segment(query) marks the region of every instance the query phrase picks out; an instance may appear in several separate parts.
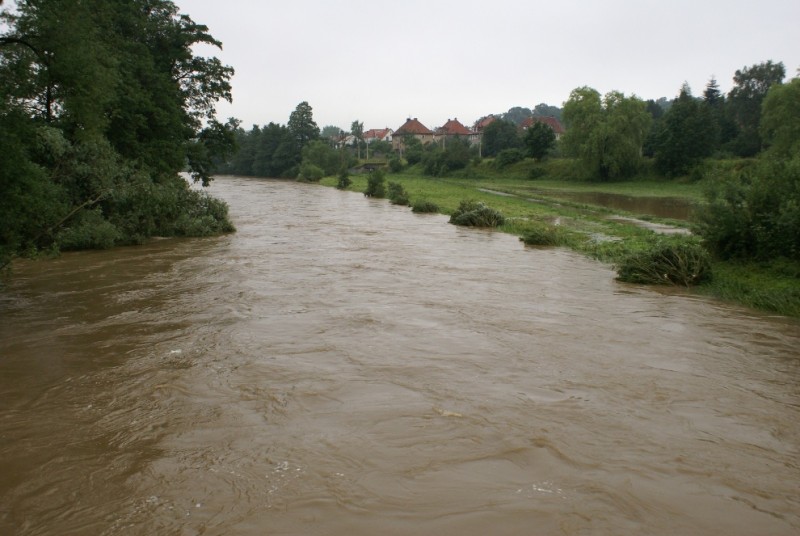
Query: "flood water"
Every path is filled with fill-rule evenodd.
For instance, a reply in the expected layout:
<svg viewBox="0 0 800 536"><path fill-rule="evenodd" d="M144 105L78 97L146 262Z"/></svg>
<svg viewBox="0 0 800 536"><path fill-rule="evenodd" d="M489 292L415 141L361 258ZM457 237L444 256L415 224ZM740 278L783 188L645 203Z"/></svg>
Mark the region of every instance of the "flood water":
<svg viewBox="0 0 800 536"><path fill-rule="evenodd" d="M450 226L443 215L413 215L408 209L349 192L299 183L220 177L211 190L229 202L239 233L210 239L162 240L140 247L68 254L51 261L18 263L0 298L0 534L29 535L520 535L795 535L800 533L800 323L672 291L617 283L610 267L565 250L527 248L510 235Z"/></svg>
<svg viewBox="0 0 800 536"><path fill-rule="evenodd" d="M693 208L691 203L685 199L665 197L642 197L600 192L573 192L542 190L536 190L537 193L551 197L556 197L576 202L597 205L617 210L621 210L637 215L646 215L679 220L690 220Z"/></svg>

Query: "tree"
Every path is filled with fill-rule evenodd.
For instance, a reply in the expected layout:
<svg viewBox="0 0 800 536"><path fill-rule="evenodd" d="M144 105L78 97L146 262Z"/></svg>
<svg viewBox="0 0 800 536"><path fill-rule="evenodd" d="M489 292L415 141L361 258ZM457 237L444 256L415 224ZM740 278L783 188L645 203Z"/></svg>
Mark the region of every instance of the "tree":
<svg viewBox="0 0 800 536"><path fill-rule="evenodd" d="M351 125L351 133L356 140L357 150L357 157L360 161L360 148L363 141L363 122L359 122L358 120L354 120Z"/></svg>
<svg viewBox="0 0 800 536"><path fill-rule="evenodd" d="M493 121L484 129L482 137L482 154L489 157L495 156L503 149L522 148L522 141L519 136L516 125L508 121L502 119Z"/></svg>
<svg viewBox="0 0 800 536"><path fill-rule="evenodd" d="M761 117L760 132L770 154L779 157L787 157L800 154L800 78L796 78L784 85L773 85L768 92L763 102Z"/></svg>
<svg viewBox="0 0 800 536"><path fill-rule="evenodd" d="M662 121L655 153L656 164L660 171L671 176L685 175L703 158L710 156L714 147L715 133L715 126L709 108L692 96L688 84L683 84L679 96L665 115Z"/></svg>
<svg viewBox="0 0 800 536"><path fill-rule="evenodd" d="M313 111L311 106L306 101L302 101L290 115L288 123L288 128L295 140L299 152L310 142L319 138L319 129L313 118Z"/></svg>
<svg viewBox="0 0 800 536"><path fill-rule="evenodd" d="M23 172L8 175L6 187L26 192L24 201L34 207L48 199L47 204L63 208L39 213L51 215L45 220L28 216L16 224L19 235L10 249L63 246L71 232L70 244L101 245L139 241L153 234L203 234L210 228L199 221L212 222L219 229L231 227L215 203L188 189L187 183L177 174L187 166L196 180L208 183L212 166L232 150L238 134L236 121L220 122L215 119L215 103L221 99L230 100L232 69L215 58L196 57L192 48L199 44L220 46L204 26L196 23L168 0L147 0L75 2L66 0L18 0L15 11L2 11L3 33L0 38L0 121L28 134L23 138L4 138ZM82 228L99 240L76 241L76 228Z"/></svg>
<svg viewBox="0 0 800 536"><path fill-rule="evenodd" d="M339 138L343 132L339 127L331 125L327 125L322 128L321 132L320 137L330 140L335 140Z"/></svg>
<svg viewBox="0 0 800 536"><path fill-rule="evenodd" d="M594 89L585 86L572 91L569 100L565 103L563 116L568 128L563 139L565 152L580 159L588 173L602 180L630 177L641 167L643 143L652 121L644 102L635 96L625 97L622 93L614 91L608 93L601 99L600 94Z"/></svg>
<svg viewBox="0 0 800 536"><path fill-rule="evenodd" d="M756 155L761 149L761 139L759 133L759 127L762 103L772 85L781 84L785 76L785 66L780 62L776 64L771 61L767 61L753 66L737 70L734 76L734 86L729 93L728 102L732 117L738 128L738 135L731 143L731 147L735 154L746 157Z"/></svg>
<svg viewBox="0 0 800 536"><path fill-rule="evenodd" d="M535 106L532 111L535 118L536 116L543 117L554 117L560 121L562 120L562 109L555 106L552 106L545 103L540 103Z"/></svg>
<svg viewBox="0 0 800 536"><path fill-rule="evenodd" d="M314 165L321 169L325 176L330 176L335 174L341 167L339 153L327 143L321 140L316 140L309 143L302 151L302 164L309 163Z"/></svg>
<svg viewBox="0 0 800 536"><path fill-rule="evenodd" d="M512 107L504 114L502 114L502 119L506 121L510 122L517 126L521 124L524 120L532 116L534 114L530 109L522 107Z"/></svg>
<svg viewBox="0 0 800 536"><path fill-rule="evenodd" d="M552 128L543 122L537 121L528 129L525 135L524 140L529 156L537 160L543 159L555 145L556 137Z"/></svg>

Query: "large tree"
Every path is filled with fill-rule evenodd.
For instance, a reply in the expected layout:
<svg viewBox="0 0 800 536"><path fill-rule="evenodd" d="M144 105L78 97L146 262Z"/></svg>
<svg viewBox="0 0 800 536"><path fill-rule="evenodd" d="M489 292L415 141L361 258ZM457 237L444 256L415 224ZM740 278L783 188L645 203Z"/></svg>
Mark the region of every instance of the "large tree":
<svg viewBox="0 0 800 536"><path fill-rule="evenodd" d="M669 176L675 176L687 174L701 159L710 156L713 151L716 131L710 107L694 98L688 85L684 83L678 96L661 121L655 155L656 163L660 171Z"/></svg>
<svg viewBox="0 0 800 536"><path fill-rule="evenodd" d="M639 170L642 160L642 150L644 141L652 121L651 115L647 111L645 103L636 96L627 97L616 91L609 92L601 99L599 92L586 86L574 89L564 107L563 115L567 128L563 141L565 152L580 159L590 175L601 180L606 180L629 177Z"/></svg>
<svg viewBox="0 0 800 536"><path fill-rule="evenodd" d="M359 122L358 120L354 120L351 125L351 135L355 138L356 142L357 150L357 158L360 159L360 152L361 144L363 140L364 127L363 122Z"/></svg>
<svg viewBox="0 0 800 536"><path fill-rule="evenodd" d="M152 234L195 234L200 231L180 209L201 217L202 210L188 205L203 202L177 174L187 165L195 178L207 184L213 162L233 148L235 122L221 123L214 119L216 101L231 98L230 78L234 70L215 59L196 56L192 48L199 44L220 46L203 25L197 24L168 0L145 0L76 2L68 0L18 0L15 10L2 10L3 33L0 40L0 121L28 134L23 138L4 138L0 171L6 193L24 191L24 202L34 205L50 198L47 222L33 217L15 225L19 234L0 244L8 252L61 245L65 247L105 246L139 240ZM4 166L13 160L23 164L14 171ZM21 176L18 169L30 170Z"/></svg>
<svg viewBox="0 0 800 536"><path fill-rule="evenodd" d="M762 103L772 85L781 84L785 76L785 68L782 62L776 63L768 61L735 71L734 84L728 96L728 106L738 129L738 135L731 144L732 149L738 156L753 156L761 150L761 138L759 134L759 128Z"/></svg>
<svg viewBox="0 0 800 536"><path fill-rule="evenodd" d="M763 102L760 126L760 133L771 155L781 157L788 157L800 155L800 76L786 84L774 85L769 91Z"/></svg>
<svg viewBox="0 0 800 536"><path fill-rule="evenodd" d="M537 160L542 160L555 145L556 140L556 136L552 128L544 122L538 121L528 128L524 136L524 140L529 156Z"/></svg>
<svg viewBox="0 0 800 536"><path fill-rule="evenodd" d="M483 130L482 139L482 155L490 157L495 156L500 152L506 149L517 149L522 148L523 144L518 132L517 126L513 123L503 119L493 121Z"/></svg>
<svg viewBox="0 0 800 536"><path fill-rule="evenodd" d="M301 151L308 143L319 138L320 131L316 123L313 118L313 110L307 101L303 101L297 105L295 109L290 115L287 127L294 137L298 150Z"/></svg>

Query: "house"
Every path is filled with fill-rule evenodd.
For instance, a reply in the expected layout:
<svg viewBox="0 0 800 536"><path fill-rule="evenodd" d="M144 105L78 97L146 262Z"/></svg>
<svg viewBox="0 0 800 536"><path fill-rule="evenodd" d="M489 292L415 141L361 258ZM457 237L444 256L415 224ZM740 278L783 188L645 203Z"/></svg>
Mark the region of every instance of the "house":
<svg viewBox="0 0 800 536"><path fill-rule="evenodd" d="M375 141L381 141L392 142L392 138L394 131L388 127L383 129L371 129L363 133L363 139L366 144L369 144Z"/></svg>
<svg viewBox="0 0 800 536"><path fill-rule="evenodd" d="M351 146L349 147L355 146L357 141L355 137L351 134L344 134L344 133L338 137L334 140L334 144L336 148L342 148L346 146Z"/></svg>
<svg viewBox="0 0 800 536"><path fill-rule="evenodd" d="M408 118L406 122L393 133L392 138L393 149L402 152L404 148L404 139L408 136L418 139L424 144L433 142L435 138L435 133L426 127L416 118Z"/></svg>
<svg viewBox="0 0 800 536"><path fill-rule="evenodd" d="M443 141L450 138L459 137L463 137L469 140L473 133L473 132L466 127L461 123L457 119L449 119L443 126L436 129L435 134L435 141Z"/></svg>
<svg viewBox="0 0 800 536"><path fill-rule="evenodd" d="M555 117L549 116L546 117L542 116L535 116L524 119L520 126L524 130L526 130L538 122L548 125L554 132L557 140L559 140L565 131L564 127Z"/></svg>

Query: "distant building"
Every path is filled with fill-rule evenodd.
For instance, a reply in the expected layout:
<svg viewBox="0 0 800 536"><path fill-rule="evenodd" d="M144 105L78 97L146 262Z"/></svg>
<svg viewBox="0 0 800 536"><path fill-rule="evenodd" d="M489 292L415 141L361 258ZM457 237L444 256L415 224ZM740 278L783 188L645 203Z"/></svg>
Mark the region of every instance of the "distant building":
<svg viewBox="0 0 800 536"><path fill-rule="evenodd" d="M435 136L434 132L427 128L416 118L408 118L406 122L393 133L392 138L393 149L400 151L404 150L404 141L406 137L411 136L419 140L424 144L430 143L435 140Z"/></svg>
<svg viewBox="0 0 800 536"><path fill-rule="evenodd" d="M384 141L391 142L393 135L394 131L389 127L382 129L371 129L363 133L363 138L365 143L369 144L375 141Z"/></svg>
<svg viewBox="0 0 800 536"><path fill-rule="evenodd" d="M446 141L447 139L460 137L471 141L472 131L459 122L457 119L450 119L442 126L435 130L435 141Z"/></svg>
<svg viewBox="0 0 800 536"><path fill-rule="evenodd" d="M546 117L540 116L535 116L524 119L520 126L524 130L526 130L538 122L548 125L554 132L557 140L559 140L565 131L563 125L554 117L550 116Z"/></svg>

